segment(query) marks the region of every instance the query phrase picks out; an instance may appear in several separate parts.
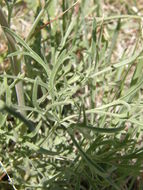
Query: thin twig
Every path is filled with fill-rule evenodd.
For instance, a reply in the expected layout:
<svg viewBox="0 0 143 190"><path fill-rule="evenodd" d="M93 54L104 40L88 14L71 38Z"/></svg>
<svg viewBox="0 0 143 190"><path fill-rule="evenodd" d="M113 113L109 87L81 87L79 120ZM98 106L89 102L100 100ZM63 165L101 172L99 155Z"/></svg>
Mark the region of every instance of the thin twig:
<svg viewBox="0 0 143 190"><path fill-rule="evenodd" d="M15 186L14 185L13 181L12 180L8 174L1 161L0 162L0 166L2 169L4 173L3 175L6 174L8 178L9 184L12 185L13 189L16 190L17 190Z"/></svg>

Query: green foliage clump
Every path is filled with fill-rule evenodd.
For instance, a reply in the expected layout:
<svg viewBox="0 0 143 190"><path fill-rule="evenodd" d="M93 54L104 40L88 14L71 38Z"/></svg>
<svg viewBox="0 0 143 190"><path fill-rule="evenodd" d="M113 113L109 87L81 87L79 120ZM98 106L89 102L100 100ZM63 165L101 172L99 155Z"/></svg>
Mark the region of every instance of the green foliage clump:
<svg viewBox="0 0 143 190"><path fill-rule="evenodd" d="M138 4L133 0L133 10L127 3L112 1L103 2L96 0L91 1L87 0L74 2L64 0L60 3L56 0L41 2L43 1L14 1L1 3L0 14L4 16L3 11L8 9L8 19L0 20L3 31L7 38L9 49L6 53L1 55L0 60L4 60L4 55L10 60L11 68L1 73L0 78L0 164L1 168L0 181L0 189L17 189L82 190L121 190L142 189L142 162L143 158L142 137L142 86L143 82L142 73L142 63L143 59L142 52L142 18L139 13ZM11 29L11 25L15 23L14 17L19 11L20 7L24 8L24 22L31 23L31 28L25 36L18 34L19 29L15 31ZM123 8L123 14L119 14L121 4ZM63 12L69 10L57 17L58 12ZM45 20L50 23L44 27ZM131 36L129 31L135 31ZM36 2L33 10L30 9ZM135 6L138 11L136 14L135 10ZM103 8L105 12L103 17ZM56 14L52 13L54 9Z"/></svg>

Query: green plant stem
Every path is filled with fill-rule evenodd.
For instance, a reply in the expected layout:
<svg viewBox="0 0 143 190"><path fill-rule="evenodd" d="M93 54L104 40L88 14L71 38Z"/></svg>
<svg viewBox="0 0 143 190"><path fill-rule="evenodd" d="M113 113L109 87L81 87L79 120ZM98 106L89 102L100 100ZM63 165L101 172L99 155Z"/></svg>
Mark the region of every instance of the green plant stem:
<svg viewBox="0 0 143 190"><path fill-rule="evenodd" d="M14 39L10 34L6 32L5 28L9 28L6 18L3 12L1 6L0 8L0 25L1 25L6 37L8 42L9 50L11 53L17 51L16 47L16 43ZM20 81L15 85L17 98L18 104L20 106L25 106L24 94L22 81ZM16 57L12 57L14 58L10 58L11 63L13 71L13 74L17 76L21 71L21 68L19 62ZM21 114L26 115L26 112L25 111L21 111L20 110Z"/></svg>
<svg viewBox="0 0 143 190"><path fill-rule="evenodd" d="M50 0L47 2L46 3L44 7L40 12L34 22L30 30L29 34L28 34L26 39L25 42L29 42L29 41L31 38L40 20L48 6L51 1L52 0Z"/></svg>
<svg viewBox="0 0 143 190"><path fill-rule="evenodd" d="M91 20L96 19L96 20L98 24L104 21L105 23L105 21L109 21L109 22L113 20L120 19L134 19L141 20L142 18L142 16L136 15L115 15L113 16L105 17L101 17L89 18L89 20Z"/></svg>

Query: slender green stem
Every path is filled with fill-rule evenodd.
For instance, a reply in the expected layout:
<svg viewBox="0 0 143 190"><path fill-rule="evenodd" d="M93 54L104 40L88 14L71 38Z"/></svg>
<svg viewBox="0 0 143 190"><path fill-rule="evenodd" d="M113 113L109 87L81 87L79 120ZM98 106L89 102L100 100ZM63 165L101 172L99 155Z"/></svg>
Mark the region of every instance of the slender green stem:
<svg viewBox="0 0 143 190"><path fill-rule="evenodd" d="M95 18L98 24L99 21L99 23L105 21L103 22L107 21L110 21L116 19L134 19L141 20L142 18L142 16L136 15L112 15L114 16L104 17L95 17ZM92 21L94 18L91 18Z"/></svg>
<svg viewBox="0 0 143 190"><path fill-rule="evenodd" d="M30 30L29 34L28 34L26 39L25 42L28 42L32 36L32 35L36 28L40 20L48 6L51 1L52 0L50 0L47 2L46 3L44 7L40 12L34 22Z"/></svg>

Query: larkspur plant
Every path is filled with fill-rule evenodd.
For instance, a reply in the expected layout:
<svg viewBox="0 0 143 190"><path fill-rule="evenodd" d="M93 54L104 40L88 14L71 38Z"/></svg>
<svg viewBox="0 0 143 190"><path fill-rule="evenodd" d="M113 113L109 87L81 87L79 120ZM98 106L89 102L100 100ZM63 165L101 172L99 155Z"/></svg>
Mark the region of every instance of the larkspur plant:
<svg viewBox="0 0 143 190"><path fill-rule="evenodd" d="M0 189L22 189L76 190L138 190L143 189L142 174L143 147L142 140L142 114L143 102L142 87L143 81L142 72L143 62L142 23L140 1L133 1L129 2L119 1L80 0L76 1L58 0L37 1L39 0L9 1L0 1L0 21L2 33L0 38L9 48L0 54L0 160L1 171L0 176ZM1 66L8 61L8 68Z"/></svg>

